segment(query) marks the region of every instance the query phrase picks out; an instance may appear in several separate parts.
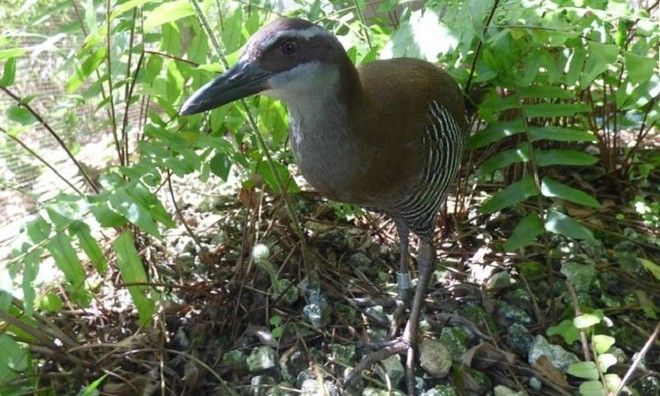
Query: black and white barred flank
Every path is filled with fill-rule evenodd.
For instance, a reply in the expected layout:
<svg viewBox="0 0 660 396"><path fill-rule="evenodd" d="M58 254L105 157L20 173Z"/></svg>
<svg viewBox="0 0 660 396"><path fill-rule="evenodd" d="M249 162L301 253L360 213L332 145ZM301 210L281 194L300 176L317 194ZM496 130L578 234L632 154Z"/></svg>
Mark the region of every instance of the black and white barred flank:
<svg viewBox="0 0 660 396"><path fill-rule="evenodd" d="M429 239L433 236L435 221L439 208L446 198L450 186L456 175L462 155L464 143L464 133L454 119L450 112L442 105L434 101L431 105L428 114L430 122L423 140L423 146L428 150L420 183L405 198L387 211L395 220L400 221L407 225L409 229L424 239Z"/></svg>

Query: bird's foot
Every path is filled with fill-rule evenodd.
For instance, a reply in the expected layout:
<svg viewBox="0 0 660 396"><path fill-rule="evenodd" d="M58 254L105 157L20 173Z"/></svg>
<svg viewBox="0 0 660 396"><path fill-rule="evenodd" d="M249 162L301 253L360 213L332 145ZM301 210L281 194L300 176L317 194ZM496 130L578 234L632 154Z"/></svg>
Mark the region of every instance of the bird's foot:
<svg viewBox="0 0 660 396"><path fill-rule="evenodd" d="M405 364L407 393L414 396L414 342L407 330L404 335L385 342L370 344L373 349L377 349L365 355L358 365L350 371L344 382L344 387L349 388L358 379L364 370L370 368L373 364L386 359L393 355L406 353L406 366Z"/></svg>

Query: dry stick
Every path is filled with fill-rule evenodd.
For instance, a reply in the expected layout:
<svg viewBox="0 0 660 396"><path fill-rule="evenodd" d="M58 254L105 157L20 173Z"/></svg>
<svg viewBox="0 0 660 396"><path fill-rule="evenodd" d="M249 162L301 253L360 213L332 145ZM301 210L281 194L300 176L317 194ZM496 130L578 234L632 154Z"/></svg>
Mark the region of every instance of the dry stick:
<svg viewBox="0 0 660 396"><path fill-rule="evenodd" d="M61 174L49 163L38 154L26 145L26 144L16 137L10 134L4 129L0 126L0 131L22 147L35 158L47 167L58 177L77 193L82 196L85 195L76 187L65 177Z"/></svg>
<svg viewBox="0 0 660 396"><path fill-rule="evenodd" d="M52 135L76 166L83 177L90 187L97 193L99 193L98 187L94 183L80 164L75 158L72 152L67 147L65 143L46 121L45 121L41 115L37 112L27 103L23 103L20 97L4 86L0 86L0 90L4 91L9 96L30 112L48 132Z"/></svg>
<svg viewBox="0 0 660 396"><path fill-rule="evenodd" d="M140 69L141 64L144 57L144 51L141 51L139 60L134 73L133 79L131 79L131 73L132 51L134 41L136 24L135 22L137 17L137 7L133 11L133 22L131 28L128 50L128 59L126 69L126 74L125 78L127 82L125 88L125 107L122 121L121 138L123 143L124 157L124 164L128 165L129 161L129 148L127 128L128 120L128 116L130 108L130 99L137 79L137 75Z"/></svg>
<svg viewBox="0 0 660 396"><path fill-rule="evenodd" d="M278 188L283 194L282 198L284 201L295 231L299 238L301 243L301 252L305 271L310 281L310 286L317 288L321 285L318 278L318 270L316 265L312 263L312 268L309 267L307 248L304 233L293 208L286 195L284 195L285 189L279 174L276 170L274 161L270 152L264 140L263 135L254 118L245 100L241 99L239 103L246 115L250 126L254 133L261 150L264 154L270 170L273 175ZM229 64L208 22L196 1L192 0L190 2L194 9L195 13L213 46L215 51L222 63L225 70L229 70Z"/></svg>
<svg viewBox="0 0 660 396"><path fill-rule="evenodd" d="M646 354L657 337L660 330L660 322L658 322L653 332L635 358L632 365L626 373L623 379L616 390L613 396L617 396L623 389L632 376L632 375Z"/></svg>
<svg viewBox="0 0 660 396"><path fill-rule="evenodd" d="M366 22L362 11L358 4L358 0L354 0L355 9L359 19L361 23L361 26L365 36L368 46L370 50L373 50L373 46L371 41L370 36Z"/></svg>
<svg viewBox="0 0 660 396"><path fill-rule="evenodd" d="M571 299L574 306L575 315L578 316L582 315L581 308L580 310L579 304L574 286L570 280L566 280L567 288ZM589 343L587 339L586 333L583 329L579 329L581 345L585 361L591 361L591 356L589 348Z"/></svg>

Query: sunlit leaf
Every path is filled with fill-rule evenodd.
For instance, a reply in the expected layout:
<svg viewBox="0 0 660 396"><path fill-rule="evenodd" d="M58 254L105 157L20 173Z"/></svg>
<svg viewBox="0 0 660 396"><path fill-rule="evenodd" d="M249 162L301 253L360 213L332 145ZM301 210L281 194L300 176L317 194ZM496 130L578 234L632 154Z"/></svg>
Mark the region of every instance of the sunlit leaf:
<svg viewBox="0 0 660 396"><path fill-rule="evenodd" d="M586 381L579 385L579 389L580 395L585 396L606 396L607 394L601 382L597 381ZM592 371L580 371L581 374L592 374ZM588 363L593 363L592 361Z"/></svg>
<svg viewBox="0 0 660 396"><path fill-rule="evenodd" d="M15 79L16 65L16 58L10 58L5 62L3 74L0 78L0 86L7 87L13 84Z"/></svg>
<svg viewBox="0 0 660 396"><path fill-rule="evenodd" d="M572 345L576 341L579 339L579 329L577 329L573 323L573 320L564 320L556 326L549 327L546 331L546 335L550 336L555 335L560 335L568 345Z"/></svg>
<svg viewBox="0 0 660 396"><path fill-rule="evenodd" d="M572 363L568 368L567 372L572 375L579 378L595 380L599 378L598 371L594 362L592 361L588 361L584 362L580 362Z"/></svg>
<svg viewBox="0 0 660 396"><path fill-rule="evenodd" d="M484 129L471 136L468 141L468 147L473 149L480 148L509 136L524 132L525 128L522 120L518 119L519 120L498 122L493 123Z"/></svg>
<svg viewBox="0 0 660 396"><path fill-rule="evenodd" d="M613 346L615 342L615 338L610 336L604 335L594 335L592 338L592 343L595 349L598 354L603 354L607 352ZM607 370L602 370L605 371Z"/></svg>
<svg viewBox="0 0 660 396"><path fill-rule="evenodd" d="M542 221L536 212L531 213L519 222L514 229L511 235L507 240L504 245L505 250L510 252L529 245L535 241L537 237L545 232Z"/></svg>
<svg viewBox="0 0 660 396"><path fill-rule="evenodd" d="M545 227L547 231L562 235L574 239L593 240L594 238L592 232L574 219L564 214L553 209L549 209L546 220Z"/></svg>
<svg viewBox="0 0 660 396"><path fill-rule="evenodd" d="M539 192L534 181L531 177L527 176L519 181L512 184L501 190L495 194L489 199L483 203L480 209L484 213L491 213L504 208L512 206L527 199L528 198L539 194Z"/></svg>
<svg viewBox="0 0 660 396"><path fill-rule="evenodd" d="M485 161L480 167L477 175L481 178L486 177L496 170L510 165L516 163L529 161L531 154L531 145L527 142L523 142L516 149L507 150L497 153Z"/></svg>
<svg viewBox="0 0 660 396"><path fill-rule="evenodd" d="M194 14L193 8L187 0L179 0L177 1L165 2L147 14L144 23L144 27L145 31L151 31L162 24L176 21L180 19Z"/></svg>
<svg viewBox="0 0 660 396"><path fill-rule="evenodd" d="M566 128L551 126L547 126L543 127L530 127L530 136L532 141L545 140L563 141L566 142L578 141L591 142L596 141L596 136L592 133L587 131L570 128Z"/></svg>
<svg viewBox="0 0 660 396"><path fill-rule="evenodd" d="M593 326L601 322L602 318L598 315L594 314L582 314L582 315L575 317L573 321L574 326L579 329L585 329Z"/></svg>
<svg viewBox="0 0 660 396"><path fill-rule="evenodd" d="M595 163L599 160L590 154L580 151L568 149L549 149L547 150L540 150L536 151L535 156L538 166L562 165L573 166L587 166Z"/></svg>
<svg viewBox="0 0 660 396"><path fill-rule="evenodd" d="M542 179L541 188L541 193L546 197L554 197L559 198L586 206L597 208L601 207L600 203L594 198L581 190L570 187L547 176Z"/></svg>

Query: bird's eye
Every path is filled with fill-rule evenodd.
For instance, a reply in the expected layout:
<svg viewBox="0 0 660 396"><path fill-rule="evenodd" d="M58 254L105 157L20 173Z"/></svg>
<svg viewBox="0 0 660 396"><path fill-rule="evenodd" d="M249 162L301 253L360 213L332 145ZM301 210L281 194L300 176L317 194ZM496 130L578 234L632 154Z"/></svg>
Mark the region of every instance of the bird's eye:
<svg viewBox="0 0 660 396"><path fill-rule="evenodd" d="M296 41L292 40L287 40L282 43L282 47L281 48L283 53L287 55L291 55L295 54L298 50L298 44Z"/></svg>

